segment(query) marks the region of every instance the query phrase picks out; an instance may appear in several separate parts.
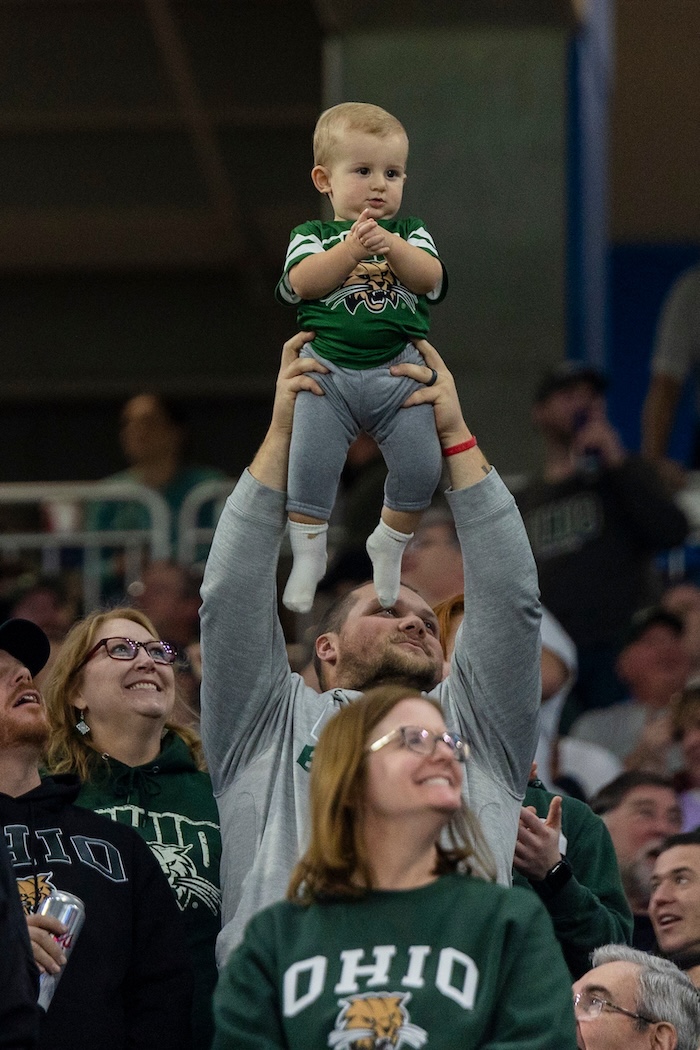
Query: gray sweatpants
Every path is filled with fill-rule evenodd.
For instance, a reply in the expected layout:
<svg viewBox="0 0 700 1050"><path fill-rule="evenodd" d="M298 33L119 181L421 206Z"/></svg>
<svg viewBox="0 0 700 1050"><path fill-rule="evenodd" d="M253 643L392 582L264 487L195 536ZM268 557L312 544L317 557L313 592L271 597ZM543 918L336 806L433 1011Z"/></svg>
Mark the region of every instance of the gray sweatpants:
<svg viewBox="0 0 700 1050"><path fill-rule="evenodd" d="M388 363L365 370L355 370L336 365L317 354L311 344L306 344L301 355L314 357L329 368L329 374L313 373L313 377L325 391L323 397L301 390L296 399L289 461L287 510L324 520L329 520L349 446L362 429L376 440L388 468L384 498L385 505L393 510L408 512L419 511L428 507L441 476L442 459L432 405L428 404L402 410L401 406L411 393L422 385L409 377L389 375L389 367L404 362L426 364L412 343Z"/></svg>

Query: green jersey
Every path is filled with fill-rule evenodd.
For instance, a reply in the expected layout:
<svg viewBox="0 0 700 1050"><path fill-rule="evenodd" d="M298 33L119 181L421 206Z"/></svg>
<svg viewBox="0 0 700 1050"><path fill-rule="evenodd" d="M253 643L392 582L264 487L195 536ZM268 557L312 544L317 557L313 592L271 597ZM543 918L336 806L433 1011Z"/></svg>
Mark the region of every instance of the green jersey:
<svg viewBox="0 0 700 1050"><path fill-rule="evenodd" d="M402 284L391 268L390 259L377 255L361 260L341 286L319 300L302 300L294 292L288 278L289 271L306 257L328 250L346 238L354 222L338 221L311 221L296 227L291 234L283 275L277 286L276 297L282 303L298 306L297 318L300 329L315 331L314 348L323 357L341 366L353 369L372 368L391 360L413 339L426 337L429 331L428 302L441 302L447 291L447 278L443 266L443 278L429 295L417 295ZM379 226L438 258L434 241L419 218L379 220Z"/></svg>
<svg viewBox="0 0 700 1050"><path fill-rule="evenodd" d="M426 1048L430 1050L511 1050L576 1050L570 978L544 908L532 892L505 888L468 876L448 875L415 890L372 892L359 899L331 899L308 907L284 901L255 915L221 975L215 998L216 1034L212 1050L294 1050Z"/></svg>

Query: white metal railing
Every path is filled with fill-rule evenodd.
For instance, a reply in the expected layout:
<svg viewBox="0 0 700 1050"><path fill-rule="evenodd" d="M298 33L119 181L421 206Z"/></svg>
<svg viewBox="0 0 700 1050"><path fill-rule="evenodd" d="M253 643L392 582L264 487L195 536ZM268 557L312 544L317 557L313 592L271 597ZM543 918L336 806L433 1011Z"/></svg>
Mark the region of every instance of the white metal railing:
<svg viewBox="0 0 700 1050"><path fill-rule="evenodd" d="M199 561L198 550L201 546L210 546L217 522L227 498L237 483L237 479L226 479L201 482L191 490L184 499L179 512L177 530L177 560L179 564L187 566ZM329 555L338 547L342 545L345 535L342 526L331 525L328 535L328 545ZM214 502L213 526L200 526L196 524L203 505ZM287 554L291 553L287 534L285 534L281 550Z"/></svg>
<svg viewBox="0 0 700 1050"><path fill-rule="evenodd" d="M228 496L236 484L236 479L208 480L195 486L183 500L174 530L170 508L162 496L151 488L129 481L69 482L22 482L0 483L0 505L32 504L44 513L48 510L52 523L51 531L0 532L0 558L26 551L41 552L42 571L55 575L61 567L61 551L78 549L80 556L84 609L89 610L99 606L104 573L104 549L123 551L125 587L139 578L145 561L176 558L180 565L190 565L201 558L200 549L209 547L219 515ZM134 502L146 508L150 518L150 528L121 530L88 530L81 526L85 508L95 502ZM687 485L677 496L677 501L688 517L691 529L686 545L669 553L667 571L672 579L683 578L691 548L700 548L700 472L689 472ZM213 524L205 527L198 524L200 511L208 503L214 504ZM329 535L329 547L340 545L343 529L335 526ZM175 551L170 537L176 536Z"/></svg>
<svg viewBox="0 0 700 1050"><path fill-rule="evenodd" d="M41 551L43 572L52 573L58 572L62 551L70 549L82 550L81 570L84 607L87 611L100 605L104 565L101 552L106 548L123 550L126 586L138 578L146 556L152 559L168 559L171 555L171 512L164 498L148 487L129 481L105 481L101 482L16 482L0 484L0 505L32 504L45 511L53 506L60 511L55 515L56 531L0 533L0 555L32 551ZM149 529L109 530L86 530L69 519L82 520L85 506L98 502L135 502L146 508L150 517ZM77 510L76 514L63 514L68 508Z"/></svg>
<svg viewBox="0 0 700 1050"><path fill-rule="evenodd" d="M207 480L193 487L185 497L180 508L177 525L177 545L176 558L180 565L190 565L197 561L197 549L203 545L210 546L216 524L228 496L235 486L237 479ZM197 524L200 512L204 504L214 503L213 526L204 527Z"/></svg>

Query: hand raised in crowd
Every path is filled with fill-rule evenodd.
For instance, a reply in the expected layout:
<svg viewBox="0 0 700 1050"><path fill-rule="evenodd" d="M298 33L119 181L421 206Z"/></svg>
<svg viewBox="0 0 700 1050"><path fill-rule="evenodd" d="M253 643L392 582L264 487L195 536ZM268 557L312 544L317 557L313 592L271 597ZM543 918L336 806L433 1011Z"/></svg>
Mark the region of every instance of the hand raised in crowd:
<svg viewBox="0 0 700 1050"><path fill-rule="evenodd" d="M663 775L667 772L668 754L674 740L674 730L671 714L667 711L658 712L654 711L647 717L633 749L627 756L625 760L625 769L630 770L642 769L648 772L656 772Z"/></svg>
<svg viewBox="0 0 700 1050"><path fill-rule="evenodd" d="M607 418L604 401L600 398L591 405L582 424L577 430L573 441L572 450L575 456L583 456L592 451L596 452L601 458L605 467L614 467L623 463L628 456L617 432Z"/></svg>
<svg viewBox="0 0 700 1050"><path fill-rule="evenodd" d="M435 347L425 339L415 340L415 346L425 360L425 366L407 362L392 366L390 370L392 375L407 375L422 384L406 401L402 407L409 408L416 405L429 403L433 405L438 433L442 446L446 447L464 440L469 434L464 418L453 376ZM434 369L437 374L436 379L430 383L430 374Z"/></svg>
<svg viewBox="0 0 700 1050"><path fill-rule="evenodd" d="M291 433L294 405L297 393L301 390L308 390L319 396L323 396L323 390L313 378L312 372L327 373L329 369L311 357L300 358L300 353L304 345L313 340L315 333L307 331L301 331L286 341L283 347L280 367L276 381L275 398L273 408L272 425Z"/></svg>
<svg viewBox="0 0 700 1050"><path fill-rule="evenodd" d="M551 802L546 819L542 821L537 815L534 807L521 807L517 842L514 857L514 868L529 880L542 881L547 874L561 859L560 843L561 829L562 799L556 795Z"/></svg>

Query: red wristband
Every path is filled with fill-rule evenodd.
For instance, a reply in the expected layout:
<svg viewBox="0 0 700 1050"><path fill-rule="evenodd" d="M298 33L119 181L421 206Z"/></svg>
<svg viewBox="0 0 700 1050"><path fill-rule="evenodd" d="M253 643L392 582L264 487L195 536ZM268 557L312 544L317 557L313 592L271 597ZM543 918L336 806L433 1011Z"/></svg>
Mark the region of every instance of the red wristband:
<svg viewBox="0 0 700 1050"><path fill-rule="evenodd" d="M443 457L455 455L473 448L477 445L477 440L476 435L467 440L459 444L443 449L442 452Z"/></svg>

